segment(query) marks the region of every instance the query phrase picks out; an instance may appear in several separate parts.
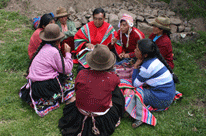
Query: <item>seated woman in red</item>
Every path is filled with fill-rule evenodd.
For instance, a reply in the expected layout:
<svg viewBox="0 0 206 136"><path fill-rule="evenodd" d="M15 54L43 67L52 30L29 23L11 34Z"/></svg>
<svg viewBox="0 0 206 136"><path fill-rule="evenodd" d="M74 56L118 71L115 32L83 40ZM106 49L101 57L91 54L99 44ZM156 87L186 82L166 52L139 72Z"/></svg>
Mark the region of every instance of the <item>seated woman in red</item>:
<svg viewBox="0 0 206 136"><path fill-rule="evenodd" d="M156 18L154 22L150 23L153 25L153 32L149 37L149 39L151 39L155 42L159 49L161 54L165 60L166 60L168 64L173 70L174 67L173 58L172 43L171 45L170 34L171 34L169 24L170 26L170 21L168 17L164 16L160 16Z"/></svg>
<svg viewBox="0 0 206 136"><path fill-rule="evenodd" d="M75 81L76 101L69 104L64 107L63 112L63 117L59 121L59 126L63 135L69 135L88 136L97 135L106 136L111 135L114 131L117 124L119 124L120 119L122 116L124 111L125 101L124 97L119 88L118 85L120 81L119 77L113 72L111 70L116 61L115 54L111 52L107 46L98 44L94 48L94 50L86 55L86 60L91 69L85 69L80 71L77 76Z"/></svg>
<svg viewBox="0 0 206 136"><path fill-rule="evenodd" d="M123 14L121 19L120 20L119 25L118 25L120 29L118 31L118 35L117 37L112 39L112 44L115 43L116 43L122 47L122 51L119 55L118 57L122 60L121 61L116 63L116 65L120 65L124 62L128 62L132 59L130 58L134 58L135 56L134 49L135 51L137 41L138 41L145 38L145 36L143 32L142 32L138 29L133 26L133 20L132 16L131 16L127 14Z"/></svg>
<svg viewBox="0 0 206 136"><path fill-rule="evenodd" d="M32 59L33 56L37 49L40 45L42 41L39 36L39 34L47 25L51 23L55 23L53 16L50 14L45 14L41 17L40 22L40 23L38 27L32 35L30 39L30 41L28 47L28 54L30 59Z"/></svg>

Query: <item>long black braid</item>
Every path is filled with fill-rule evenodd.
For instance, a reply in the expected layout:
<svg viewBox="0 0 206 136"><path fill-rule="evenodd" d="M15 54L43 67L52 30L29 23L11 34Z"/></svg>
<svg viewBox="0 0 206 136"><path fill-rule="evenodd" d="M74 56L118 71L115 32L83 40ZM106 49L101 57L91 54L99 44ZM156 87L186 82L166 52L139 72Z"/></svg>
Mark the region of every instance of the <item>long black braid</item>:
<svg viewBox="0 0 206 136"><path fill-rule="evenodd" d="M141 52L143 57L144 57L144 53L145 54L149 55L145 58L152 58L157 57L167 68L173 76L173 79L175 83L179 83L179 81L176 75L174 75L173 70L171 68L160 53L158 46L150 39L141 39L143 40L139 40L138 43L138 47Z"/></svg>
<svg viewBox="0 0 206 136"><path fill-rule="evenodd" d="M63 85L66 80L68 77L65 73L65 65L62 52L60 51L58 47L54 44L50 44L57 49L60 55L62 63L63 73L59 73L59 79L61 84Z"/></svg>
<svg viewBox="0 0 206 136"><path fill-rule="evenodd" d="M66 76L65 76L65 67L63 56L61 52L57 46L56 45L56 41L50 41L52 42L42 40L42 42L34 54L31 60L27 69L27 76L29 73L29 69L33 60L38 53L45 44L49 44L54 47L58 50L61 58L63 70L63 76L62 74L63 78L65 77L64 76L66 77L65 78L67 78L67 76ZM66 79L63 79L64 80Z"/></svg>

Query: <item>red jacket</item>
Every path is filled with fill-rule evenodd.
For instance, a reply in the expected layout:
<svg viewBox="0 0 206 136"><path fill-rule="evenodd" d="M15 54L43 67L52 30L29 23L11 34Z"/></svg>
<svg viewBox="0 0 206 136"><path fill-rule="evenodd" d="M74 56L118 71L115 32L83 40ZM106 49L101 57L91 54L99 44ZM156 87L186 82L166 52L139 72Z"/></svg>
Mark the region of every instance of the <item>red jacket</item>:
<svg viewBox="0 0 206 136"><path fill-rule="evenodd" d="M110 104L112 100L112 91L114 91L116 86L120 83L120 80L118 76L113 72L97 71L93 70L89 70L85 69L86 70L81 70L78 74L75 80L76 103L76 105L77 107L89 112L103 112L110 108Z"/></svg>
<svg viewBox="0 0 206 136"><path fill-rule="evenodd" d="M167 62L169 66L173 69L174 67L173 58L173 54L171 42L170 38L165 34L162 35L162 36L158 38L155 42L156 44L159 48L160 52L164 58ZM152 33L149 37L149 39L153 39L152 40L154 39L156 35Z"/></svg>
<svg viewBox="0 0 206 136"><path fill-rule="evenodd" d="M40 45L42 41L39 36L39 34L43 29L44 28L40 28L36 29L34 33L32 35L30 39L30 41L28 47L28 54L30 59L32 59L33 56L36 51Z"/></svg>
<svg viewBox="0 0 206 136"><path fill-rule="evenodd" d="M135 49L137 44L137 41L141 39L144 39L145 37L144 33L142 32L138 29L134 27L132 27L132 30L129 37L129 45L130 46L126 47L127 42L127 38L125 34L122 34L123 52L124 51L126 53L130 53L130 57L133 58L131 57L135 57L134 52ZM118 30L118 35L117 40L121 40L120 37L120 30Z"/></svg>

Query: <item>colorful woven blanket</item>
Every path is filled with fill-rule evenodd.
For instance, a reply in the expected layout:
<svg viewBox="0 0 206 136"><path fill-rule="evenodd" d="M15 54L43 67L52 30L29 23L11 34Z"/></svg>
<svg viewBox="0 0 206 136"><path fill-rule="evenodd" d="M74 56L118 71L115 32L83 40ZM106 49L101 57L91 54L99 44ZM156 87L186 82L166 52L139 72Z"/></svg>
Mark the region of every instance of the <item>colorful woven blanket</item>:
<svg viewBox="0 0 206 136"><path fill-rule="evenodd" d="M151 112L154 111L164 111L168 109L170 107L168 107L164 109L160 109L154 108L151 106L150 105L146 106L143 102L143 88L141 87L136 88L132 86L132 81L128 79L121 79L120 82L119 87L121 90L125 98L125 110L129 113L131 117L137 120L141 120L141 121L150 125L155 126L157 122L156 118L154 116ZM176 90L176 94L174 98L174 101L181 98L183 94L177 91Z"/></svg>
<svg viewBox="0 0 206 136"><path fill-rule="evenodd" d="M143 96L142 98L143 93L141 88L137 88L133 87L130 80L121 79L120 82L119 87L121 90L125 98L125 109L130 115L132 117L137 120L141 120L141 121L150 125L155 126L157 122L156 118L154 116L147 108L144 104L143 101Z"/></svg>

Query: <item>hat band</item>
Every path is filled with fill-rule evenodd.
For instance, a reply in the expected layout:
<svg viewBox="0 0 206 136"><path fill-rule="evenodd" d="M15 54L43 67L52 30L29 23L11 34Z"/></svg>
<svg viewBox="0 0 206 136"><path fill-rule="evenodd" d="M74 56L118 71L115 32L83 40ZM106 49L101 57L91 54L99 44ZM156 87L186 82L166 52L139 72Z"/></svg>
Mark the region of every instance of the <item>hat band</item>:
<svg viewBox="0 0 206 136"><path fill-rule="evenodd" d="M155 21L160 24L164 26L169 26L169 24L165 24L161 23L156 17Z"/></svg>
<svg viewBox="0 0 206 136"><path fill-rule="evenodd" d="M57 15L62 14L69 14L66 12L61 12L57 13Z"/></svg>
<svg viewBox="0 0 206 136"><path fill-rule="evenodd" d="M102 64L106 64L111 60L111 56L108 60L108 61L101 63L100 63L92 58L92 60L96 63L101 65Z"/></svg>

